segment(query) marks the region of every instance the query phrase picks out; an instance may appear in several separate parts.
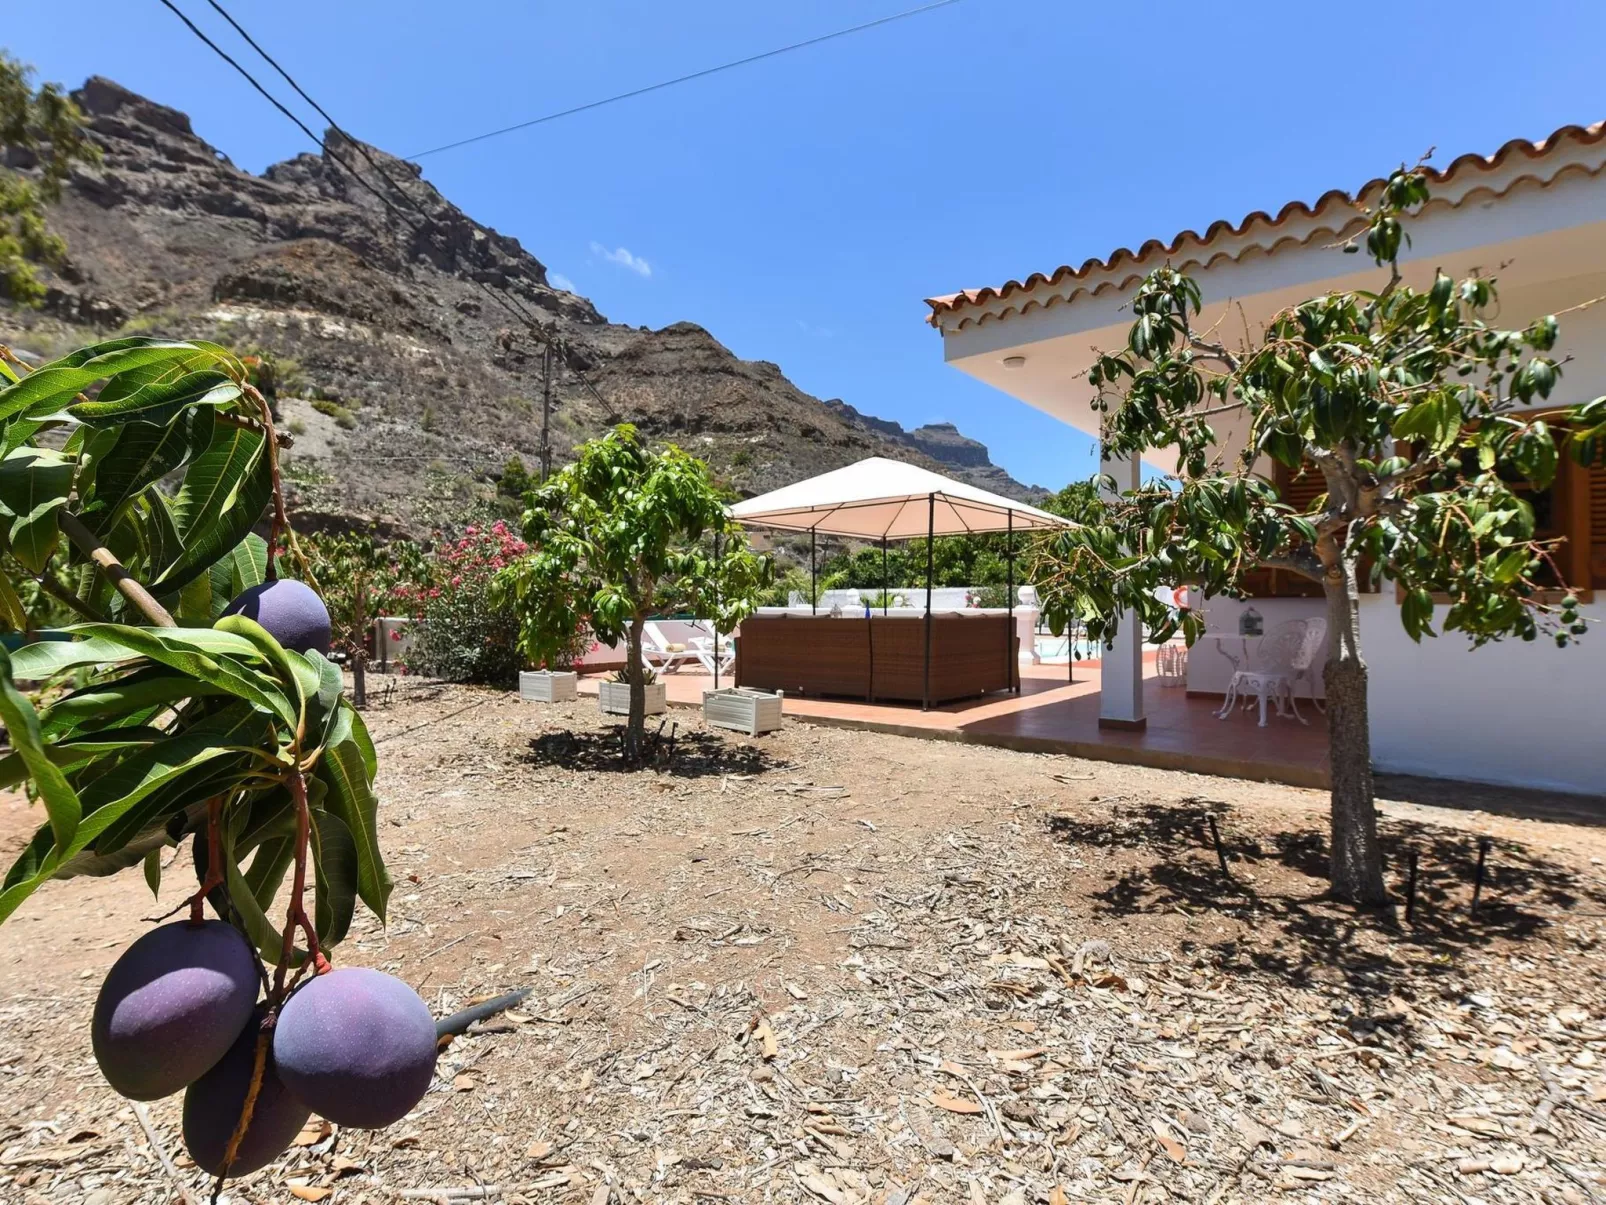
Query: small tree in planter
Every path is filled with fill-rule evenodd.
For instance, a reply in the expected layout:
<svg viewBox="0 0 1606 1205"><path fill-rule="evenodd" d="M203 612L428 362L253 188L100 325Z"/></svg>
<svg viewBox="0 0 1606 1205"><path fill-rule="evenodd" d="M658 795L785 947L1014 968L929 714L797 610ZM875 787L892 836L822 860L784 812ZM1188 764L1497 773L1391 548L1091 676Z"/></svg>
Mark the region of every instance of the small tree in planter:
<svg viewBox="0 0 1606 1205"><path fill-rule="evenodd" d="M1156 587L1189 585L1205 596L1242 593L1246 573L1269 566L1321 584L1326 600L1330 653L1325 669L1331 768L1330 880L1336 895L1366 905L1387 901L1377 837L1368 725L1368 677L1360 646L1357 591L1368 574L1394 582L1402 593L1400 620L1413 640L1432 635L1437 596L1448 597L1442 627L1466 633L1474 646L1512 636L1530 641L1544 634L1563 646L1586 630L1553 555L1557 541L1536 539L1534 510L1512 484L1543 490L1553 482L1563 446L1582 464L1591 463L1606 436L1606 397L1547 420L1534 412L1556 385L1562 369L1549 355L1559 334L1555 317L1538 317L1522 330L1490 326L1495 283L1476 275L1457 282L1441 272L1426 291L1404 285L1398 266L1405 216L1429 197L1423 172L1401 169L1390 177L1365 232L1365 249L1388 276L1377 292L1336 292L1311 299L1273 316L1258 344L1232 349L1194 329L1202 298L1195 282L1168 267L1152 272L1133 297L1134 320L1126 349L1098 357L1091 374L1106 447L1121 456L1175 447L1181 480L1113 496L1113 483L1067 491L1058 501L1081 525L1041 543L1033 575L1055 630L1079 618L1095 641L1112 638L1121 612L1129 609L1162 641L1180 626L1191 644L1204 630L1198 610L1177 615L1156 599ZM1319 473L1324 490L1302 509L1289 506L1252 468L1263 455L1292 471ZM1246 418L1250 435L1237 462L1224 465L1210 418L1226 412Z"/></svg>
<svg viewBox="0 0 1606 1205"><path fill-rule="evenodd" d="M534 661L550 660L568 648L585 623L604 644L625 640L631 704L625 736L626 759L638 762L643 750L646 667L642 649L643 624L654 614L686 610L709 617L725 631L755 609L772 573L769 560L748 550L740 528L726 516L723 500L704 463L673 446L657 452L644 445L633 426L626 424L578 449L578 459L530 495L531 507L523 516L524 533L532 551L500 574L495 599L517 614L522 649Z"/></svg>

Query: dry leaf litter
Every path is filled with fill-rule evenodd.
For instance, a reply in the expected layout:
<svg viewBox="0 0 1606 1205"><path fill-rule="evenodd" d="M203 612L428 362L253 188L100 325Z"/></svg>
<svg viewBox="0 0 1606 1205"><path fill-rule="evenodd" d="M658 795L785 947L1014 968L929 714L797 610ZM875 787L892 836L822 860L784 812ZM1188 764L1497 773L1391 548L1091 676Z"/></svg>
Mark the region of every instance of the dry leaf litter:
<svg viewBox="0 0 1606 1205"><path fill-rule="evenodd" d="M444 1051L432 1091L405 1121L377 1134L309 1123L286 1158L225 1190L227 1202L685 1202L976 1203L1326 1201L1606 1202L1606 829L1396 803L1384 806L1392 883L1413 847L1422 860L1414 925L1363 915L1323 901L1320 792L803 725L752 742L677 711L675 753L656 771L622 773L593 703L538 707L492 691L410 688L369 717L381 751L381 830L396 885L387 928L360 917L336 961L377 966L413 983L439 1015L523 985L534 994ZM0 934L0 1200L18 1205L98 1205L205 1200L209 1185L182 1152L179 1098L136 1107L105 1088L89 1055L88 1016L102 974L154 907L138 876L47 886ZM0 840L14 851L33 820L16 797L0 800ZM1468 914L1476 840L1494 839L1477 917ZM185 851L164 878L161 905L183 896ZM1217 817L1231 878L1222 877L1207 828Z"/></svg>

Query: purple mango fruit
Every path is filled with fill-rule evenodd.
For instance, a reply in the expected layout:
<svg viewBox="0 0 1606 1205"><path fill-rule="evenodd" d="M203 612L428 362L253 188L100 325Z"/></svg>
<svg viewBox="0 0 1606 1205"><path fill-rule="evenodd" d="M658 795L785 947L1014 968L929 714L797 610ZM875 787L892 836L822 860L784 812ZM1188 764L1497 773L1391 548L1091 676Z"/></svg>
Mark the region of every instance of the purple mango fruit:
<svg viewBox="0 0 1606 1205"><path fill-rule="evenodd" d="M335 1124L363 1128L382 1128L402 1118L422 1099L433 1077L436 1055L435 1022L425 1002L402 980L369 968L342 968L314 977L285 1002L274 1031L274 1053L280 1078L293 1094L311 1110Z"/></svg>
<svg viewBox="0 0 1606 1205"><path fill-rule="evenodd" d="M247 940L229 924L213 920L194 927L185 920L147 931L115 962L102 985L92 1017L92 1044L97 1062L108 1083L124 1097L152 1101L171 1094L194 1082L223 1057L250 1019L260 981Z"/></svg>
<svg viewBox="0 0 1606 1205"><path fill-rule="evenodd" d="M186 1090L183 1109L183 1134L185 1147L198 1166L211 1176L221 1175L228 1144L239 1121L254 1070L257 1041L264 1010L259 1009L222 1059ZM269 1164L287 1149L309 1117L311 1111L286 1089L276 1071L270 1042L262 1079L249 1122L228 1172L230 1176L245 1176Z"/></svg>
<svg viewBox="0 0 1606 1205"><path fill-rule="evenodd" d="M328 610L319 595L303 582L290 579L279 579L248 588L226 606L223 615L241 614L255 621L270 633L284 648L301 653L314 649L327 656L331 645L331 622Z"/></svg>

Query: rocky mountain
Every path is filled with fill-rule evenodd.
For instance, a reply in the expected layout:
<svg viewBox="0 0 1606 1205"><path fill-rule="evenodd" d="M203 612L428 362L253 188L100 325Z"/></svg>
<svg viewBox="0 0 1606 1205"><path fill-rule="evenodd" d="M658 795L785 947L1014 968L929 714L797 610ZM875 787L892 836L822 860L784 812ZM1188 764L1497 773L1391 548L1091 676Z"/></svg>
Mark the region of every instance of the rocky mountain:
<svg viewBox="0 0 1606 1205"><path fill-rule="evenodd" d="M543 358L541 346L499 298L547 322L572 352L574 368L554 372L552 431L555 464L565 460L575 444L624 419L698 454L743 494L757 493L874 454L909 460L1018 498L1037 494L991 464L984 446L945 424L909 430L801 392L773 363L740 360L701 327L682 322L657 331L609 323L587 299L552 286L543 265L514 239L478 224L444 199L412 164L329 134L324 153L302 155L252 176L196 135L187 116L97 76L74 94L105 154L101 166L78 170L50 222L68 241L71 263L54 277L42 312L0 311L0 339L47 357L113 331L210 338L243 352L270 351L283 363L284 420L298 441L285 463L303 515L333 523L368 517L399 529L419 530L491 485L514 454L533 468L539 459ZM365 191L340 165L360 166L388 204Z"/></svg>

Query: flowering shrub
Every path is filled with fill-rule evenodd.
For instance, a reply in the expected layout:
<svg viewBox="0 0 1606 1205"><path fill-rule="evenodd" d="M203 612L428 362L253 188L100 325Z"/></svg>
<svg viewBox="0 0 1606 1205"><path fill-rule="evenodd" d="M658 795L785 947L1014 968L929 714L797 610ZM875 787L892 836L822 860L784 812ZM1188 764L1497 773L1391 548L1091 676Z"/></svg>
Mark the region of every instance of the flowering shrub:
<svg viewBox="0 0 1606 1205"><path fill-rule="evenodd" d="M407 668L428 676L453 681L503 685L513 683L525 660L517 645L518 621L509 611L494 609L487 598L491 582L499 571L526 553L526 545L500 520L485 526L469 525L460 539L442 542L427 559L423 580L398 585L392 595L394 608L415 620L410 633L414 641Z"/></svg>

